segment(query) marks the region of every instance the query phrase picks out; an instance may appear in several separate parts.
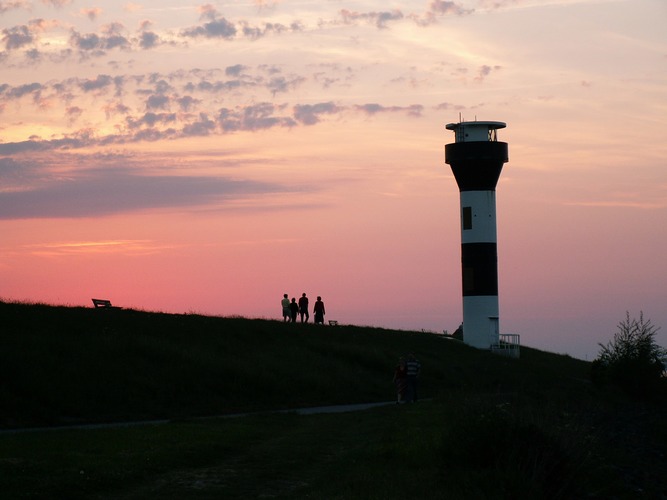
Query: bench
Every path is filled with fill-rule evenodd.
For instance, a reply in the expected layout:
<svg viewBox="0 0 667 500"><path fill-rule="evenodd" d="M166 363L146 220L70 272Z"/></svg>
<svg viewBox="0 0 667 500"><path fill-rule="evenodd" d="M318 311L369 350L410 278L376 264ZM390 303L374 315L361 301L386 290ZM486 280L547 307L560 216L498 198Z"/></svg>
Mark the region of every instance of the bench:
<svg viewBox="0 0 667 500"><path fill-rule="evenodd" d="M338 326L338 321L336 320L329 320L328 322L330 326Z"/></svg>
<svg viewBox="0 0 667 500"><path fill-rule="evenodd" d="M112 306L111 301L109 300L101 299L97 299L93 298L92 301L94 305L95 308L112 309L119 309L119 307Z"/></svg>

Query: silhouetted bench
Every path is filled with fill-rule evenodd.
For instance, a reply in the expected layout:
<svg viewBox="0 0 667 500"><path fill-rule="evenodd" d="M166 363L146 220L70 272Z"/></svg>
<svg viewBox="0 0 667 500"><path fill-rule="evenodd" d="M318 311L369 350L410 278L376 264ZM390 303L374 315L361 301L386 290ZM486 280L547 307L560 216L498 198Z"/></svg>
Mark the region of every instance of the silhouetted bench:
<svg viewBox="0 0 667 500"><path fill-rule="evenodd" d="M120 309L120 307L112 306L111 301L109 300L101 299L97 299L93 298L92 301L93 303L95 308L112 309Z"/></svg>
<svg viewBox="0 0 667 500"><path fill-rule="evenodd" d="M329 320L328 322L330 326L338 326L338 321L336 320Z"/></svg>

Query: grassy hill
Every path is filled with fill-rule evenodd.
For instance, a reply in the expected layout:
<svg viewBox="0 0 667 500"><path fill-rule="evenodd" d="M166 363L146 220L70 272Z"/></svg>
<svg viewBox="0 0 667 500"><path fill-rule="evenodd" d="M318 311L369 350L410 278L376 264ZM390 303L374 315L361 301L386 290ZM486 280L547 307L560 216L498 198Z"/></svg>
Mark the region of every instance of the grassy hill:
<svg viewBox="0 0 667 500"><path fill-rule="evenodd" d="M619 394L598 391L589 381L589 362L523 347L519 361L494 355L433 334L347 326L332 327L274 321L152 313L130 310L101 310L0 302L0 428L9 429L106 422L170 419L169 425L0 434L0 478L10 497L53 497L54 492L70 498L404 498L599 498L667 495L665 404L663 400L632 401ZM391 377L398 357L412 350L422 362L421 403L334 415L259 414L240 418L194 418L325 405L387 401L395 398Z"/></svg>

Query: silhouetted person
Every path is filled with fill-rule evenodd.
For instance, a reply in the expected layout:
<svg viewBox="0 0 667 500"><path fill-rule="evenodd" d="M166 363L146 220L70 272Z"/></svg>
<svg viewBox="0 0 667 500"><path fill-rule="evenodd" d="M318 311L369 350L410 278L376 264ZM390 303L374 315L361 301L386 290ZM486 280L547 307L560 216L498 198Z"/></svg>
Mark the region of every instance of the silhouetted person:
<svg viewBox="0 0 667 500"><path fill-rule="evenodd" d="M304 322L304 315L305 317L305 322L307 322L309 318L309 312L308 310L309 300L306 295L304 292L298 302L300 315L301 319L301 322Z"/></svg>
<svg viewBox="0 0 667 500"><path fill-rule="evenodd" d="M407 369L405 360L403 357L399 357L399 362L395 369L393 380L396 386L397 396L397 404L401 404L405 402L405 398L407 386Z"/></svg>
<svg viewBox="0 0 667 500"><path fill-rule="evenodd" d="M288 294L284 294L284 297L281 302L282 307L283 321L289 321L290 315L291 314L290 307L290 302L288 296Z"/></svg>
<svg viewBox="0 0 667 500"><path fill-rule="evenodd" d="M299 307L297 301L296 303L296 298L292 298L290 303L289 305L291 320L292 323L295 323L297 320L297 316L299 311Z"/></svg>
<svg viewBox="0 0 667 500"><path fill-rule="evenodd" d="M320 296L318 296L314 306L314 320L315 324L323 324L324 322L325 309L324 304Z"/></svg>
<svg viewBox="0 0 667 500"><path fill-rule="evenodd" d="M420 372L421 366L420 362L415 358L414 353L409 353L406 363L407 381L407 400L411 402L417 402L417 383Z"/></svg>

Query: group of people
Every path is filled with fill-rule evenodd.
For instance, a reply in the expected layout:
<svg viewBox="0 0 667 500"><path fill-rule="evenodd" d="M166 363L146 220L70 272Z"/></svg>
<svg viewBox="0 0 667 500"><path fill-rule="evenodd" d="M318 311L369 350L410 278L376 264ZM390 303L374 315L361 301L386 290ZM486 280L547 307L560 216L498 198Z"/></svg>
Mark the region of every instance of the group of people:
<svg viewBox="0 0 667 500"><path fill-rule="evenodd" d="M393 382L395 383L397 392L397 404L409 402L417 402L417 384L421 368L421 364L416 358L414 353L410 353L405 357L400 357L394 372Z"/></svg>
<svg viewBox="0 0 667 500"><path fill-rule="evenodd" d="M283 321L288 322L296 323L297 318L300 314L301 323L309 321L309 300L305 292L304 292L297 302L295 296L290 300L285 293L281 302L282 307ZM325 309L324 304L320 296L318 296L313 309L315 324L323 324L324 322Z"/></svg>

